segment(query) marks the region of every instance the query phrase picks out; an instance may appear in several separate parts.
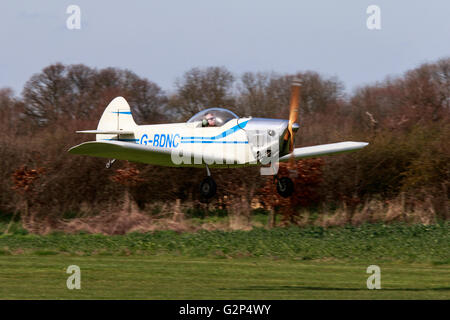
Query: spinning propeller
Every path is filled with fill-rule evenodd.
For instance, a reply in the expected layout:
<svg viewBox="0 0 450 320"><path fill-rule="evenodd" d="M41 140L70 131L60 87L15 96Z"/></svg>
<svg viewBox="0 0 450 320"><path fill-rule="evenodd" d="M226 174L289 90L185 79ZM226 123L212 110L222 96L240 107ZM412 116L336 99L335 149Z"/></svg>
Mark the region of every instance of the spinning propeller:
<svg viewBox="0 0 450 320"><path fill-rule="evenodd" d="M291 88L290 108L289 117L289 121L287 131L284 137L284 141L288 141L290 138L289 150L291 154L290 166L292 170L294 167L294 158L293 154L294 148L294 133L298 130L299 126L297 123L298 117L300 100L300 96L301 80L297 79L294 79Z"/></svg>

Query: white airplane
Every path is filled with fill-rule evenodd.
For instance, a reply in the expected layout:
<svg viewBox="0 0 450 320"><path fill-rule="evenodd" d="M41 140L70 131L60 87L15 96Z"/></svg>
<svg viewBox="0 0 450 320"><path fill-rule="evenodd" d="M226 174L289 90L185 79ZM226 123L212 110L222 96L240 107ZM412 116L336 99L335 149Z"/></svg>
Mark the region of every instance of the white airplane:
<svg viewBox="0 0 450 320"><path fill-rule="evenodd" d="M294 192L293 181L288 177L277 177L278 162L354 151L365 147L368 143L350 141L299 148L294 148L294 135L299 129L297 122L300 97L300 82L297 80L292 83L289 120L245 117L241 119L231 111L221 108L212 108L199 112L184 123L177 123L150 125L138 125L134 122L129 105L123 97L114 98L104 111L96 130L77 131L77 133L96 134L96 141L90 141L70 148L68 152L72 154L109 158L106 167L110 167L116 159L165 166L205 167L208 175L201 183L200 188L201 195L205 198L210 198L216 194L216 184L211 176L210 168L228 168L260 165L262 170L266 169L265 174L274 174L278 193L285 198Z"/></svg>

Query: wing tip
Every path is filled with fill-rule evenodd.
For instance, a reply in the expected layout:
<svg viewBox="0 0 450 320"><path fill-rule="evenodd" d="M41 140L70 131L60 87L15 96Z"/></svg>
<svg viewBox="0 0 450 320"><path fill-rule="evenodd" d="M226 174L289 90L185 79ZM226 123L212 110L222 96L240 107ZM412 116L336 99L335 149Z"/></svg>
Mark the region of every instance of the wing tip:
<svg viewBox="0 0 450 320"><path fill-rule="evenodd" d="M81 145L76 145L78 146L74 146L68 149L67 152L70 154L79 154L76 152L77 148Z"/></svg>
<svg viewBox="0 0 450 320"><path fill-rule="evenodd" d="M370 144L368 142L352 141L344 141L342 142L332 143L328 145L337 145L341 144L342 145L346 144L350 146L350 145L356 147L361 147L361 148L365 147Z"/></svg>
<svg viewBox="0 0 450 320"><path fill-rule="evenodd" d="M87 145L98 142L96 141L87 141L72 147L67 150L68 153L73 154L84 154L77 151L79 151L79 150Z"/></svg>
<svg viewBox="0 0 450 320"><path fill-rule="evenodd" d="M357 144L362 148L366 147L366 146L370 144L367 142L354 142Z"/></svg>

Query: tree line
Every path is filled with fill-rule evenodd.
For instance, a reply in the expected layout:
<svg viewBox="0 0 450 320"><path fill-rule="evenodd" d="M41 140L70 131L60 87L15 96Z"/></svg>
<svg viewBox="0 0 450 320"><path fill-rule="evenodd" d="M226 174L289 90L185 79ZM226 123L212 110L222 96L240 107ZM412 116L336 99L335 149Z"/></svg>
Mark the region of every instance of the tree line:
<svg viewBox="0 0 450 320"><path fill-rule="evenodd" d="M74 65L52 64L30 78L17 97L10 88L0 88L0 123L2 130L0 141L0 215L24 211L24 198L30 209L44 217L63 217L81 212L92 214L117 205L125 191L140 208L144 209L157 202L179 199L187 206L194 206L199 200L198 184L205 175L205 170L186 168L169 168L121 162L107 171L104 159L67 155L68 148L89 139L74 131L95 128L105 107L116 96L126 97L138 125L185 121L196 112L209 107L223 107L243 116L287 119L291 82L295 77L303 80L299 120L301 128L296 135L296 147L349 140L370 142L368 147L356 153L298 162L303 177L296 180L297 201L283 204L292 212L306 206L352 206L374 198L388 201L401 195L411 202L429 202L443 219L448 219L450 164L450 57L421 65L397 77L388 77L383 81L360 87L350 94L345 93L342 81L335 77L327 77L312 71L284 74L272 72L251 72L235 75L224 67L192 68L175 81L173 92L166 92L157 84L130 71L116 68L95 69L81 64ZM215 169L213 173L219 187L218 197L209 205L250 208L252 200L257 199L265 206L285 203L280 199L274 202L267 178L260 176L257 168ZM133 183L118 183L120 172L128 172Z"/></svg>

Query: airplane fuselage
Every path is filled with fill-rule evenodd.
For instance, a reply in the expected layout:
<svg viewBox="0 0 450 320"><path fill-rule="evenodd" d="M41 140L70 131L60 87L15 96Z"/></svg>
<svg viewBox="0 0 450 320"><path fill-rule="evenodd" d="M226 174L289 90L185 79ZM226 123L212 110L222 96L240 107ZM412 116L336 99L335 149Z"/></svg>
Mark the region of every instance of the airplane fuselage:
<svg viewBox="0 0 450 320"><path fill-rule="evenodd" d="M200 122L148 125L137 126L133 129L134 134L118 135L97 134L97 141L116 141L131 142L155 151L160 151L165 154L171 153L171 161L161 161L150 157L147 163L169 166L196 166L203 167L207 164L212 167L248 166L264 164L265 158L278 154L274 147L274 143L279 141L287 125L287 121L278 119L239 118L230 120L220 127L202 127ZM266 149L271 144L270 154Z"/></svg>

